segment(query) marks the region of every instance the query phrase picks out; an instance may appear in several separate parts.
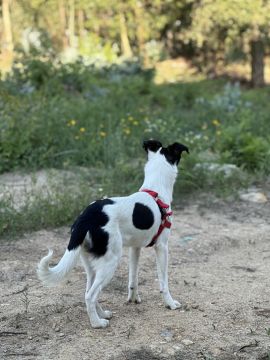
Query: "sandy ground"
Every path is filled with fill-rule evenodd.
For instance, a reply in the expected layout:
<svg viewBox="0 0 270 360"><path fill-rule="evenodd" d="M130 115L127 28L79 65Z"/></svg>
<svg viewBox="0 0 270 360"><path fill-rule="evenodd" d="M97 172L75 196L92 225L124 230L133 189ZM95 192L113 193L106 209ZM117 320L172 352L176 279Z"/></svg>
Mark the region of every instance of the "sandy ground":
<svg viewBox="0 0 270 360"><path fill-rule="evenodd" d="M270 263L270 204L252 204L244 202L225 203L221 201L210 203L204 199L191 202L176 211L170 243L169 275L171 292L176 300L180 300L183 304L181 309L173 311L164 308L159 292L153 248L144 249L141 259L140 274L140 291L142 303L138 305L126 304L127 288L127 250L125 250L121 262L111 283L104 291L101 297L103 307L112 310L114 315L108 329L91 329L84 302L85 276L82 266L76 267L65 285L50 289L44 288L36 278L36 264L51 246L54 250L56 263L63 253L68 240L69 228L63 228L52 231L44 230L30 234L18 240L0 243L0 280L1 292L0 315L0 359L92 359L175 359L179 360L208 359L255 359L266 360L270 358L270 289L269 285Z"/></svg>

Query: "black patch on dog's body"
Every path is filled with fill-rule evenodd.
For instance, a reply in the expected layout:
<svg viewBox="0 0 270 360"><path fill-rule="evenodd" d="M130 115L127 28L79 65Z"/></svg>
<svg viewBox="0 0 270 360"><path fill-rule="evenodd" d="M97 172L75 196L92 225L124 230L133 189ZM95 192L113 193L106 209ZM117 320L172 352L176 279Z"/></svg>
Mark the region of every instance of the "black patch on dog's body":
<svg viewBox="0 0 270 360"><path fill-rule="evenodd" d="M102 228L106 225L109 220L107 214L103 212L103 207L106 205L111 205L115 203L110 199L101 199L103 200L98 200L88 206L79 216L74 223L71 228L71 234L70 241L68 245L68 251L75 249L84 242L87 232L88 232L91 239L89 244L86 242L86 247L89 252L97 256L101 256L105 254L107 249L109 234Z"/></svg>
<svg viewBox="0 0 270 360"><path fill-rule="evenodd" d="M135 203L134 209L133 210L132 219L134 227L141 230L145 230L149 229L153 226L154 222L154 217L153 213L150 208L140 203Z"/></svg>

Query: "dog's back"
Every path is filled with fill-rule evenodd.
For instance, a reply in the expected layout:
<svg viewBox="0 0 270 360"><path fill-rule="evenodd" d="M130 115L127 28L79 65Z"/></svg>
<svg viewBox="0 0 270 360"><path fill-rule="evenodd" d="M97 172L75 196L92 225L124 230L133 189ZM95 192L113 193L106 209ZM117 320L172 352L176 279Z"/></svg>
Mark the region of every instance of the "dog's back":
<svg viewBox="0 0 270 360"><path fill-rule="evenodd" d="M83 245L85 250L96 257L102 256L106 253L109 241L112 241L113 232L118 228L121 235L121 239L124 246L143 247L148 245L153 237L156 233L160 224L161 216L160 211L155 201L146 193L138 192L126 197L117 197L99 200L92 203L82 212L72 226L70 241L68 245L68 250L76 249L79 246Z"/></svg>
<svg viewBox="0 0 270 360"><path fill-rule="evenodd" d="M161 214L158 206L153 198L147 194L142 192L137 192L129 196L111 199L116 202L117 209L116 214L117 214L115 219L118 223L124 246L143 247L148 245L153 237L157 233L161 219ZM108 207L104 210L108 213L109 217L115 217L114 209Z"/></svg>

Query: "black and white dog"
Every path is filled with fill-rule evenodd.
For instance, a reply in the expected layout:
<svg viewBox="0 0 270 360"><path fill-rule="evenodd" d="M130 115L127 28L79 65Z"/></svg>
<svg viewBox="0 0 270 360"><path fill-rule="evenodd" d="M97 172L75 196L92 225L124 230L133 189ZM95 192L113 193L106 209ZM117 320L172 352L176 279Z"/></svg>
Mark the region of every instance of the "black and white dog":
<svg viewBox="0 0 270 360"><path fill-rule="evenodd" d="M102 289L112 278L122 253L122 246L130 246L128 301L137 303L141 302L138 292L138 263L140 252L142 247L154 245L155 251L161 292L166 306L171 309L176 309L180 307L180 303L176 301L171 297L168 286L168 240L170 229L172 212L170 206L172 199L173 188L177 175L177 167L183 151L188 152L188 148L182 144L176 143L164 148L159 141L153 140L144 141L143 146L148 154L148 160L145 166L145 176L143 184L139 191L129 196L109 198L98 200L90 204L80 215L72 226L70 240L67 248L59 263L53 267L48 267L53 253L52 249L39 263L37 273L40 280L47 286L54 286L66 277L80 258L85 268L87 276L87 283L85 295L87 310L91 325L95 328L102 328L108 326L112 313L102 309L98 302L98 297Z"/></svg>

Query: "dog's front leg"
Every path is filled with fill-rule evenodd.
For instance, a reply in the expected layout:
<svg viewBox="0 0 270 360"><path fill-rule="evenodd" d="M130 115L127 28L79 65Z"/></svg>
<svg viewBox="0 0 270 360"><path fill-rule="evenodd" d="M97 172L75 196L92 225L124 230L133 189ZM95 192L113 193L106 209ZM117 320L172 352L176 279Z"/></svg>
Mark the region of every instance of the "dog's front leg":
<svg viewBox="0 0 270 360"><path fill-rule="evenodd" d="M138 303L142 302L138 294L138 265L141 248L138 248L130 247L129 252L129 275L128 296L128 302L133 302Z"/></svg>
<svg viewBox="0 0 270 360"><path fill-rule="evenodd" d="M160 286L160 291L163 296L164 301L167 307L171 309L176 309L180 307L182 305L177 301L173 300L170 293L168 285L168 249L167 240L166 243L161 241L160 243L155 246L156 258L158 274Z"/></svg>

